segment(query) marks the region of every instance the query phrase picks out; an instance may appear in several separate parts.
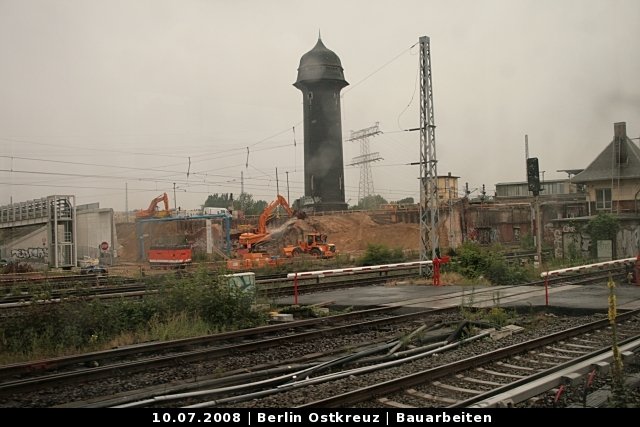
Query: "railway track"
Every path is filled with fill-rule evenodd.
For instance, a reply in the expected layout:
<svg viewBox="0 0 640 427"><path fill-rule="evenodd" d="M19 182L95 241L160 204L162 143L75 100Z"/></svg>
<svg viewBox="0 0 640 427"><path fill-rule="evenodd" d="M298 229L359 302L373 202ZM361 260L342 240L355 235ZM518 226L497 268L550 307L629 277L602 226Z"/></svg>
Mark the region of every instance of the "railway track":
<svg viewBox="0 0 640 427"><path fill-rule="evenodd" d="M338 334L348 334L357 330L386 328L390 325L399 324L428 316L436 316L449 310L427 311L395 315L391 314L398 308L387 307L359 311L331 316L283 323L196 338L145 344L105 351L38 361L0 366L0 397L36 390L51 385L57 386L82 382L182 364L227 357L233 354L262 350L278 345L298 343Z"/></svg>
<svg viewBox="0 0 640 427"><path fill-rule="evenodd" d="M31 283L27 281L20 282L20 287L5 288L5 295L0 298L0 309L6 309L19 308L27 304L59 302L62 298L71 298L80 296L84 298L94 297L98 298L121 297L139 297L147 291L157 292L157 286L147 286L142 282L131 279L101 276L88 277L84 275L64 277L60 280L54 279L44 282ZM347 274L328 277L317 276L296 281L282 276L261 279L256 281L256 290L258 297L273 298L292 295L296 292L300 294L311 292L377 284L384 283L388 281L414 277L419 273L417 268L398 267L381 269L374 272L363 272L356 274ZM84 280L73 279L78 277Z"/></svg>
<svg viewBox="0 0 640 427"><path fill-rule="evenodd" d="M395 379L304 404L299 407L346 407L351 406L399 408L434 407L484 407L516 404L568 381L577 381L583 373L606 368L605 363L611 358L610 351L611 341L608 318L531 340ZM623 339L620 343L622 352L629 352L640 348L640 309L620 314L617 319L619 334Z"/></svg>
<svg viewBox="0 0 640 427"><path fill-rule="evenodd" d="M526 376L536 379L567 367L574 355L583 363L588 357L584 355L595 347L601 353L603 347L607 347L610 340L605 331L597 341L594 336L608 324L606 320L589 323L531 340L485 352L447 364L439 364L428 370L397 378L389 371L403 365L410 370L413 363L450 352L455 353L456 349L482 342L492 332L482 331L473 336L454 342L436 343L420 348L410 348L394 353L389 349L398 347L397 342L377 343L314 364L291 366L272 365L259 376L242 373L230 373L222 379L183 386L145 391L144 398L140 395L115 398L101 402L111 406L124 407L147 406L179 406L185 408L217 407L222 408L253 407L280 407L340 407L395 408L439 407L456 405L465 408L464 398L492 392L504 392L508 384L519 380L520 387ZM640 332L640 312L626 313L619 327L622 333L629 335L630 346L637 346ZM335 391L344 390L345 384L368 381L374 384L341 394ZM332 397L312 401L321 389L329 393ZM527 352L527 363L536 367L523 366L522 352ZM539 354L542 359L536 363L533 354ZM408 342L411 334L400 340ZM428 388L439 388L438 392ZM561 367L552 366L562 363Z"/></svg>
<svg viewBox="0 0 640 427"><path fill-rule="evenodd" d="M238 335L234 337L236 333L220 334L214 338L209 337L217 348L190 350L195 346L208 344L198 343L198 339L174 341L174 347L161 343L138 346L118 350L103 359L96 353L68 358L53 359L14 367L18 369L12 372L0 370L0 401L2 396L21 393L39 389L52 385L70 384L104 378L111 378L118 375L144 371L150 368L163 367L194 362L208 358L223 358L241 352L261 351L272 346L287 342L298 343L333 334L327 321L323 319L309 319L304 327L323 328L318 331L305 331L295 335L277 337L272 340L264 337L253 340L251 336L252 332L238 331ZM277 329L291 329L291 324L281 324L268 326L274 330L264 329L254 333L259 335L277 333ZM267 368L282 373L300 367L301 365L285 368L274 365ZM390 324L394 322L388 318L380 318L378 326L367 326L371 328L383 328L385 323ZM609 273L600 273L591 278L600 281L609 277ZM147 349L150 354L161 352L155 356L141 358ZM388 307L383 309L379 313L392 312L396 307ZM48 373L45 377L34 378L34 373ZM310 363L313 358L308 356L302 360ZM344 333L350 327L346 325L341 327ZM451 305L458 306L459 301L452 301ZM234 340L244 341L236 346ZM135 360L121 360L128 357ZM394 400L389 397L385 397L390 402ZM459 397L455 402L465 400ZM369 404L380 405L377 401ZM499 381L486 380L493 383ZM565 281L567 278L557 278Z"/></svg>
<svg viewBox="0 0 640 427"><path fill-rule="evenodd" d="M34 284L25 279L18 284L9 289L6 283L0 287L5 287L4 296L0 297L0 309L20 308L25 305L39 302L54 303L66 298L81 297L85 298L140 297L147 291L156 292L158 286L147 286L143 283L131 278L81 275L51 278L46 281L39 281ZM383 268L369 271L363 271L325 275L320 274L309 277L302 276L298 279L282 277L268 277L256 280L256 292L259 297L275 298L300 294L361 286L367 286L386 283L392 280L402 280L415 277L419 274L419 267L413 266ZM527 285L531 286L546 285L553 286L561 284L585 284L606 281L610 276L617 279L625 277L625 267L613 267L609 269L591 272L583 272L571 275L550 277L546 280L535 281L512 286Z"/></svg>

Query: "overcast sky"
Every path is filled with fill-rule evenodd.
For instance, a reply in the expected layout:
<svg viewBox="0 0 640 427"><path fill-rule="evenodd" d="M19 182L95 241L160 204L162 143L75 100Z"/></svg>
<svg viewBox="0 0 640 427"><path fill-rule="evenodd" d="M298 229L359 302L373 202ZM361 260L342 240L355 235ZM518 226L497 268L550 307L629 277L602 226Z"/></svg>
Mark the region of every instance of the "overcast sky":
<svg viewBox="0 0 640 427"><path fill-rule="evenodd" d="M195 209L212 193L240 193L242 173L245 193L270 202L279 192L294 199L304 194L302 93L294 87L300 57L315 46L320 29L323 43L340 57L349 86L342 90L342 120L346 197L350 205L357 204L360 169L349 165L360 152L359 144L347 141L352 132L378 123L383 134L369 139L370 149L383 159L371 165L375 193L390 201L412 196L419 201L418 167L408 164L419 161L419 133L402 131L419 126L419 36L430 36L438 175L450 172L477 193L483 184L491 195L496 183L525 181L525 133L529 142L529 157L537 157L545 179L567 178L557 170L585 168L613 138L613 122L625 121L630 138L640 137L640 0L541 0L399 1L121 0L0 0L0 205L58 194L74 194L77 204L96 202L120 210L146 208L152 199L165 191L181 209Z"/></svg>

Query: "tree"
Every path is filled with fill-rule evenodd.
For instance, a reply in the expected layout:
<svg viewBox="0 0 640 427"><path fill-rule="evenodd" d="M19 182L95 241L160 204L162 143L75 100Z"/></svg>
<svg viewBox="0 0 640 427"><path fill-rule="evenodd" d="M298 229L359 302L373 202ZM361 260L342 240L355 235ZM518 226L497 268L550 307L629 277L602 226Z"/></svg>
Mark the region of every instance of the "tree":
<svg viewBox="0 0 640 427"><path fill-rule="evenodd" d="M250 207L245 210L245 214L250 215L260 215L268 205L267 201L261 200L257 200L259 201L254 202Z"/></svg>
<svg viewBox="0 0 640 427"><path fill-rule="evenodd" d="M406 204L414 204L414 198L412 197L408 197L397 201L396 203L399 205Z"/></svg>
<svg viewBox="0 0 640 427"><path fill-rule="evenodd" d="M212 207L227 208L230 206L232 199L232 193L226 193L220 194L216 193L212 195L209 195L204 204L204 207Z"/></svg>
<svg viewBox="0 0 640 427"><path fill-rule="evenodd" d="M366 210L370 210L377 209L380 205L389 203L380 195L371 195L365 197L361 199L356 207L356 209Z"/></svg>
<svg viewBox="0 0 640 427"><path fill-rule="evenodd" d="M240 210L246 213L248 207L252 207L254 203L253 198L251 194L246 193L242 192L239 196L234 202L234 209L236 210Z"/></svg>
<svg viewBox="0 0 640 427"><path fill-rule="evenodd" d="M589 235L594 243L600 240L610 240L615 244L611 245L615 248L616 235L620 228L619 222L618 218L611 214L600 212L596 217L592 218L586 226L585 230ZM596 251L597 245L592 245L593 254L596 255Z"/></svg>
<svg viewBox="0 0 640 427"><path fill-rule="evenodd" d="M268 204L267 202L262 200L254 201L252 195L247 193L241 193L236 200L233 201L233 209L243 211L247 215L257 215L261 214Z"/></svg>

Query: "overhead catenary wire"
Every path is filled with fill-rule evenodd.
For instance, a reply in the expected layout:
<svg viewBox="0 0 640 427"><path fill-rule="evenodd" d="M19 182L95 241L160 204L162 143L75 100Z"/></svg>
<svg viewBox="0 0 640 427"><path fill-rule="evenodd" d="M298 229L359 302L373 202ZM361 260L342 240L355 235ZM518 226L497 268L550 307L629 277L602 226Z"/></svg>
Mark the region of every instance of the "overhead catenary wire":
<svg viewBox="0 0 640 427"><path fill-rule="evenodd" d="M405 49L378 68L360 80L346 88L342 92L341 97L369 79L370 78L395 61L419 43L415 43L409 47Z"/></svg>

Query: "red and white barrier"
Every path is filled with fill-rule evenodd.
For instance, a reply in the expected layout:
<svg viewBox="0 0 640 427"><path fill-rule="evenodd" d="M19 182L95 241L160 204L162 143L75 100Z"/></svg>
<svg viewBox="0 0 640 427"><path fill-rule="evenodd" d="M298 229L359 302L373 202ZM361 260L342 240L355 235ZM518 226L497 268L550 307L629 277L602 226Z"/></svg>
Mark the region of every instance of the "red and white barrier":
<svg viewBox="0 0 640 427"><path fill-rule="evenodd" d="M433 264L431 260L427 261L420 261L404 263L389 264L369 266L359 267L352 267L340 269L323 270L303 272L293 273L288 273L287 278L293 278L297 276L298 279L315 276L322 276L336 274L352 274L365 271L375 271L383 269L392 268L417 266L424 265L428 265Z"/></svg>
<svg viewBox="0 0 640 427"><path fill-rule="evenodd" d="M541 277L556 275L567 273L582 272L586 270L593 269L603 268L612 266L628 264L633 263L637 260L634 256L633 258L628 258L596 263L573 267L544 272L541 273Z"/></svg>

